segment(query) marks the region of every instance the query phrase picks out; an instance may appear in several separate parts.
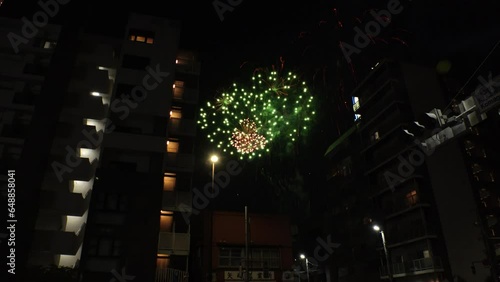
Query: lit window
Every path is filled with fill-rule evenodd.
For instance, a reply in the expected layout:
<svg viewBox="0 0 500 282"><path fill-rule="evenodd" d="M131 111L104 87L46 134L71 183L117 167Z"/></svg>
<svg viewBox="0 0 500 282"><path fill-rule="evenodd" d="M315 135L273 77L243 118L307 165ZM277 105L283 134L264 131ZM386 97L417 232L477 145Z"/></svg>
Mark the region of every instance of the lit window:
<svg viewBox="0 0 500 282"><path fill-rule="evenodd" d="M175 186L176 182L176 174L174 173L165 173L164 178L163 191L174 191Z"/></svg>
<svg viewBox="0 0 500 282"><path fill-rule="evenodd" d="M56 42L47 41L44 43L44 47L42 48L47 49L52 49L56 47Z"/></svg>
<svg viewBox="0 0 500 282"><path fill-rule="evenodd" d="M160 216L160 232L172 232L173 218L173 217L172 213L168 214L163 214L163 212Z"/></svg>
<svg viewBox="0 0 500 282"><path fill-rule="evenodd" d="M141 33L136 33L129 35L129 39L130 41L141 42L149 44L153 44L154 42L154 38L151 33L147 32L139 32ZM141 35L136 35L138 34L143 34ZM138 32L137 30L136 32Z"/></svg>
<svg viewBox="0 0 500 282"><path fill-rule="evenodd" d="M359 114L355 114L355 116L354 120L356 121L360 119L361 119L361 115Z"/></svg>
<svg viewBox="0 0 500 282"><path fill-rule="evenodd" d="M357 97L352 97L352 101L353 107L354 112L356 112L359 108L360 107L359 98Z"/></svg>
<svg viewBox="0 0 500 282"><path fill-rule="evenodd" d="M168 268L170 260L170 258L164 255L160 255L160 253L157 258L157 268L160 269L164 269Z"/></svg>
<svg viewBox="0 0 500 282"><path fill-rule="evenodd" d="M184 81L175 81L174 85L176 86L173 88L178 87L182 87L180 88L184 87Z"/></svg>
<svg viewBox="0 0 500 282"><path fill-rule="evenodd" d="M170 118L174 118L175 120L175 118L179 119L183 117L182 116L181 109L179 108L172 108L172 110L170 112Z"/></svg>
<svg viewBox="0 0 500 282"><path fill-rule="evenodd" d="M179 149L179 143L178 141L170 140L168 141L167 142L167 152L172 153L177 153Z"/></svg>
<svg viewBox="0 0 500 282"><path fill-rule="evenodd" d="M407 203L409 207L416 205L418 202L418 198L417 191L415 190L413 190L408 193L407 193L406 197Z"/></svg>

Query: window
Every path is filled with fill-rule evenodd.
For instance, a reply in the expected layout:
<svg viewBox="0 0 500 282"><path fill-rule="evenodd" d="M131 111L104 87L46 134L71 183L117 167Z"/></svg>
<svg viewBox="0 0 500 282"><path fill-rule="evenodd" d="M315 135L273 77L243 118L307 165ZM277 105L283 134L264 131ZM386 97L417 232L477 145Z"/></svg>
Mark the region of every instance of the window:
<svg viewBox="0 0 500 282"><path fill-rule="evenodd" d="M182 81L176 80L173 85L173 88L178 88L176 87L183 88L184 86L184 81Z"/></svg>
<svg viewBox="0 0 500 282"><path fill-rule="evenodd" d="M359 108L360 107L359 98L357 97L352 97L353 111L356 112Z"/></svg>
<svg viewBox="0 0 500 282"><path fill-rule="evenodd" d="M236 268L242 266L242 259L245 257L243 248L230 248L222 247L220 249L219 262L219 266L222 267L232 267Z"/></svg>
<svg viewBox="0 0 500 282"><path fill-rule="evenodd" d="M182 81L178 81L178 80L174 82L173 87L173 95L174 99L182 99L182 96L184 92L184 82Z"/></svg>
<svg viewBox="0 0 500 282"><path fill-rule="evenodd" d="M252 267L255 268L279 268L280 266L280 253L278 249L254 249L252 252Z"/></svg>
<svg viewBox="0 0 500 282"><path fill-rule="evenodd" d="M161 215L160 216L160 232L172 232L173 220L173 212L166 211L162 211Z"/></svg>
<svg viewBox="0 0 500 282"><path fill-rule="evenodd" d="M182 118L182 114L181 109L180 107L172 107L172 110L170 112L170 118L173 119L178 119Z"/></svg>
<svg viewBox="0 0 500 282"><path fill-rule="evenodd" d="M98 193L97 195L96 204L96 208L97 210L112 211L126 211L127 207L127 197L124 195L115 194L103 193Z"/></svg>
<svg viewBox="0 0 500 282"><path fill-rule="evenodd" d="M178 140L174 139L172 139L167 141L167 152L172 153L177 153L179 150L179 144Z"/></svg>
<svg viewBox="0 0 500 282"><path fill-rule="evenodd" d="M129 32L129 40L132 41L145 43L149 44L153 44L154 42L154 33L149 31L133 29L132 28Z"/></svg>
<svg viewBox="0 0 500 282"><path fill-rule="evenodd" d="M371 134L370 139L372 142L375 141L379 140L380 138L379 132L377 131L375 131L375 132Z"/></svg>
<svg viewBox="0 0 500 282"><path fill-rule="evenodd" d="M116 87L115 97L121 98L123 95L127 95L129 97L131 97L132 90L135 88L135 85L120 83L118 83Z"/></svg>
<svg viewBox="0 0 500 282"><path fill-rule="evenodd" d="M121 241L114 238L94 238L89 241L89 246L88 251L89 255L93 256L108 257L117 257L121 255L122 243Z"/></svg>
<svg viewBox="0 0 500 282"><path fill-rule="evenodd" d="M146 57L131 55L125 55L123 56L122 67L125 68L143 70L148 66L150 65L150 58Z"/></svg>
<svg viewBox="0 0 500 282"><path fill-rule="evenodd" d="M250 255L250 262L249 267L254 269L273 268L280 268L280 253L279 249L269 248L252 248L249 253ZM219 265L221 267L231 267L238 268L245 265L245 252L244 248L223 247L220 248Z"/></svg>
<svg viewBox="0 0 500 282"><path fill-rule="evenodd" d="M109 167L109 168L113 169L117 169L122 171L125 172L137 172L137 163L128 162L124 162L114 161L115 162L110 162Z"/></svg>
<svg viewBox="0 0 500 282"><path fill-rule="evenodd" d="M174 190L176 183L176 174L174 173L165 173L164 178L163 191L174 191Z"/></svg>
<svg viewBox="0 0 500 282"><path fill-rule="evenodd" d="M43 46L44 49L51 49L55 48L57 43L52 41L45 41L44 45Z"/></svg>
<svg viewBox="0 0 500 282"><path fill-rule="evenodd" d="M418 198L417 191L415 190L413 190L408 193L407 193L406 197L407 205L410 207L416 205L418 202Z"/></svg>

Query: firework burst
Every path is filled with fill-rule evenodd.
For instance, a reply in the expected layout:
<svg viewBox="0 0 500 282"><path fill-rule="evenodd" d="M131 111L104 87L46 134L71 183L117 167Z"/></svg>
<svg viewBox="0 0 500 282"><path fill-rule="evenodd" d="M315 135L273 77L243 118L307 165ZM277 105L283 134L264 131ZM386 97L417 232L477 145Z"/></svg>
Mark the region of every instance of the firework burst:
<svg viewBox="0 0 500 282"><path fill-rule="evenodd" d="M236 155L248 159L260 157L273 150L274 154L294 146L305 135L309 132L315 111L313 105L314 100L307 88L305 82L301 82L297 76L291 72L285 74L272 68L272 70L262 69L256 69L248 85L244 86L234 83L229 91L225 91L212 102L208 102L206 107L201 108L200 118L198 123L203 131L207 132L207 138L220 150L231 155Z"/></svg>

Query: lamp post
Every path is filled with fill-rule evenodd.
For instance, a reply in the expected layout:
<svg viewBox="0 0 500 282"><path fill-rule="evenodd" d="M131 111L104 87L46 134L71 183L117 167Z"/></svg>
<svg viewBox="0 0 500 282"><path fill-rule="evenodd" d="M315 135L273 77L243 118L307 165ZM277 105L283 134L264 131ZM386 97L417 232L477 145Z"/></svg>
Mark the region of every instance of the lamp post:
<svg viewBox="0 0 500 282"><path fill-rule="evenodd" d="M211 193L214 193L214 181L215 167L215 163L218 162L218 156L214 155L212 155L210 159L210 160L212 163L212 187L211 185L212 190Z"/></svg>
<svg viewBox="0 0 500 282"><path fill-rule="evenodd" d="M209 229L210 227L209 242L208 250L209 252L209 272L208 276L210 280L210 282L213 281L213 275L212 271L213 257L212 259L213 251L212 249L213 247L213 207L209 202L209 204L211 208L209 212L210 212L210 224ZM219 159L217 155L213 155L209 158L212 164L212 180L211 193L214 193L214 186L215 168L215 164Z"/></svg>
<svg viewBox="0 0 500 282"><path fill-rule="evenodd" d="M373 228L375 231L380 233L381 235L383 246L384 251L386 259L387 268L388 278L389 276L389 281L393 281L390 265L390 262L387 248L386 243L384 231L377 225L374 225Z"/></svg>
<svg viewBox="0 0 500 282"><path fill-rule="evenodd" d="M304 254L300 254L300 258L303 259L305 259L306 266L306 270L307 280L309 282L309 263L308 259Z"/></svg>

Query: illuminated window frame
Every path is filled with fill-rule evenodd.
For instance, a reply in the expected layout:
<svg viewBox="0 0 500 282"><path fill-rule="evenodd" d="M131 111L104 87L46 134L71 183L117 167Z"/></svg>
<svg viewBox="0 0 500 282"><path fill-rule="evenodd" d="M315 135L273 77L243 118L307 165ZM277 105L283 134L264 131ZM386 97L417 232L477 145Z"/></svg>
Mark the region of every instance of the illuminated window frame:
<svg viewBox="0 0 500 282"><path fill-rule="evenodd" d="M154 44L154 33L148 31L134 30L130 30L129 36L129 40L134 42L138 42L148 44Z"/></svg>

